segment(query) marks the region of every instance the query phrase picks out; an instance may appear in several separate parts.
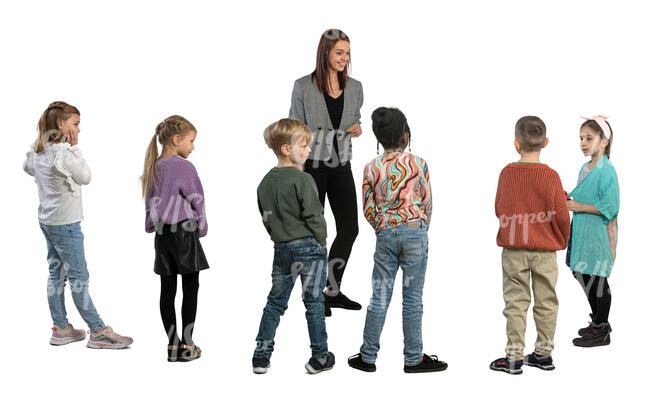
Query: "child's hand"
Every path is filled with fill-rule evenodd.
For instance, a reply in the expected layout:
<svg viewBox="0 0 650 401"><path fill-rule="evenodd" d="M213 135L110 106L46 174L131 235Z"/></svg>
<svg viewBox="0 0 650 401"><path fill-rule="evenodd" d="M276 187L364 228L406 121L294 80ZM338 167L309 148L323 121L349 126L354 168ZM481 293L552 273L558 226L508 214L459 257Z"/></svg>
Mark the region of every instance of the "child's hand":
<svg viewBox="0 0 650 401"><path fill-rule="evenodd" d="M362 130L360 125L359 123L355 123L346 130L346 132L351 134L354 137L358 137L362 134Z"/></svg>
<svg viewBox="0 0 650 401"><path fill-rule="evenodd" d="M66 134L67 138L66 141L72 145L73 146L78 144L78 133L75 133L71 131L70 131Z"/></svg>
<svg viewBox="0 0 650 401"><path fill-rule="evenodd" d="M580 212L582 204L579 203L571 199L570 199L566 201L569 211L577 212Z"/></svg>

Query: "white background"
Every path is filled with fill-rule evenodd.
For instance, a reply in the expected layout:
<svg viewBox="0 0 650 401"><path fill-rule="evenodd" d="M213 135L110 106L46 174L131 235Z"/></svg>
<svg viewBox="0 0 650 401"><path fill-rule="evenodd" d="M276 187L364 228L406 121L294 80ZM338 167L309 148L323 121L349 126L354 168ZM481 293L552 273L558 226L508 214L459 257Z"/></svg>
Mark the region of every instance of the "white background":
<svg viewBox="0 0 650 401"><path fill-rule="evenodd" d="M648 117L648 13L636 2L469 2L422 3L403 1L380 2L151 2L25 2L0 6L1 108L4 141L2 199L4 228L1 232L4 277L0 300L2 306L3 388L20 397L31 395L99 399L140 396L156 399L190 394L190 398L346 399L463 397L544 399L594 396L603 399L642 389L648 316L647 206L644 191ZM352 76L364 83L363 136L354 140L353 172L359 192L363 165L377 154L369 116L377 106L398 106L406 115L413 133L412 150L429 163L434 199L423 323L424 350L449 363L447 372L409 376L402 372L401 293L397 287L383 333L376 374L367 374L347 367L346 358L358 352L369 295L375 235L360 213L360 230L344 280L343 292L364 305L364 311L336 311L327 321L330 348L338 359L333 371L309 377L303 367L310 355L303 305L296 289L278 331L272 369L264 376L253 376L250 363L257 329L270 284L272 247L256 207L255 187L276 160L263 142L262 131L269 123L288 115L293 80L313 71L319 36L328 27L342 28L351 38ZM503 355L506 340L494 199L500 168L518 158L512 145L515 120L530 113L545 120L550 143L541 158L559 173L566 189L572 190L584 159L578 145L579 115L609 114L614 136L611 159L617 170L621 192L618 256L612 277L612 345L586 350L570 345L577 329L588 321L588 303L564 262L565 251L558 252L560 308L554 356L557 369L550 373L528 367L518 378L487 369L490 361ZM56 99L78 106L82 116L80 146L93 171L92 183L83 189L85 245L93 300L106 324L136 340L130 349L119 351L90 350L82 342L56 348L48 345L51 323L46 297L46 245L37 223L37 193L33 180L21 170L25 152L36 137L36 123L43 110ZM198 127L196 149L190 157L204 184L210 233L201 241L212 268L202 274L195 340L205 353L200 360L186 364L166 363L166 339L158 311L159 279L153 272L153 235L144 233L144 209L139 184L145 150L157 123L170 114L182 114ZM68 294L69 319L76 327L85 327ZM528 353L536 337L533 320L529 315ZM328 206L329 245L334 237L334 221Z"/></svg>

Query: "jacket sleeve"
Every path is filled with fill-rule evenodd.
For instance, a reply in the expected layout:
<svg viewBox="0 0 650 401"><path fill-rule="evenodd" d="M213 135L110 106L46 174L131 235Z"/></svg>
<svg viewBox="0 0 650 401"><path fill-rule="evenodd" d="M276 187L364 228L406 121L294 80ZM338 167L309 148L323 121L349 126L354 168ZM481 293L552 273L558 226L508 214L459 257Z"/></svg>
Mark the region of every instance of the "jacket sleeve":
<svg viewBox="0 0 650 401"><path fill-rule="evenodd" d="M296 119L306 125L305 113L304 108L303 93L302 88L298 79L294 83L291 100L291 105L289 114L289 118Z"/></svg>
<svg viewBox="0 0 650 401"><path fill-rule="evenodd" d="M594 205L602 214L606 218L608 222L615 218L618 215L620 199L618 180L615 173L614 174L602 175L598 184L598 190L599 200Z"/></svg>
<svg viewBox="0 0 650 401"><path fill-rule="evenodd" d="M432 209L432 198L431 191L430 178L428 166L426 162L421 158L422 166L421 165L422 170L420 176L420 191L421 201L420 208L423 213L426 216L425 223L428 227L431 221Z"/></svg>
<svg viewBox="0 0 650 401"><path fill-rule="evenodd" d="M363 104L363 89L361 84L359 81L359 89L358 93L359 101L358 106L355 110L354 121L354 123L358 123L361 124L360 120L361 116L360 110Z"/></svg>
<svg viewBox="0 0 650 401"><path fill-rule="evenodd" d="M374 193L373 177L371 164L369 163L364 170L364 174L362 184L362 190L363 210L364 216L370 225L376 230L376 217L377 213L376 208L376 203Z"/></svg>
<svg viewBox="0 0 650 401"><path fill-rule="evenodd" d="M324 211L319 199L317 187L313 177L304 172L303 178L296 187L297 197L301 207L301 216L309 229L313 234L315 239L324 247L326 246L327 233L326 222L324 216Z"/></svg>
<svg viewBox="0 0 650 401"><path fill-rule="evenodd" d="M34 157L34 150L29 150L31 151L27 152L25 161L23 163L23 169L25 172L31 176L35 176Z"/></svg>
<svg viewBox="0 0 650 401"><path fill-rule="evenodd" d="M88 165L81 152L81 151L77 145L73 145L66 149L61 150L59 162L54 162L58 167L62 167L65 171L69 172L74 181L81 185L88 185L91 180L91 173Z"/></svg>

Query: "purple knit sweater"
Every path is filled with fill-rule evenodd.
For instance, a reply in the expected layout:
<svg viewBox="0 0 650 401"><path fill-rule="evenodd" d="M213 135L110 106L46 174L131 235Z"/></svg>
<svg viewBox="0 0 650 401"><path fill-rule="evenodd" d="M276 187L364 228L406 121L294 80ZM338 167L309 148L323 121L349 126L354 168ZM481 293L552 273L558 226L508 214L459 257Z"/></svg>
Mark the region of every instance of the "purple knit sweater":
<svg viewBox="0 0 650 401"><path fill-rule="evenodd" d="M156 223L175 224L187 219L195 219L198 223L198 234L200 238L206 235L208 226L205 216L205 206L203 189L196 170L192 163L178 155L161 159L156 162L156 186L152 188L147 196L145 205L146 213L145 230L150 233L156 231Z"/></svg>

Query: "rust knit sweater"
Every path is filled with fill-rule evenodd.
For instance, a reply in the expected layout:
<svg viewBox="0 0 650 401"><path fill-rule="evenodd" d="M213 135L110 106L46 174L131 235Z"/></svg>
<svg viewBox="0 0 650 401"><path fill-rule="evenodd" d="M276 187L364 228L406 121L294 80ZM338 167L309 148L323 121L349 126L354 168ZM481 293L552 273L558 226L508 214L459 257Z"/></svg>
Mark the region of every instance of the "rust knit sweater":
<svg viewBox="0 0 650 401"><path fill-rule="evenodd" d="M497 237L497 244L502 247L547 250L560 250L566 248L568 242L570 227L570 219L562 184L558 174L545 164L534 164L512 163L504 168L500 174L495 203L495 211L500 223L500 227Z"/></svg>

